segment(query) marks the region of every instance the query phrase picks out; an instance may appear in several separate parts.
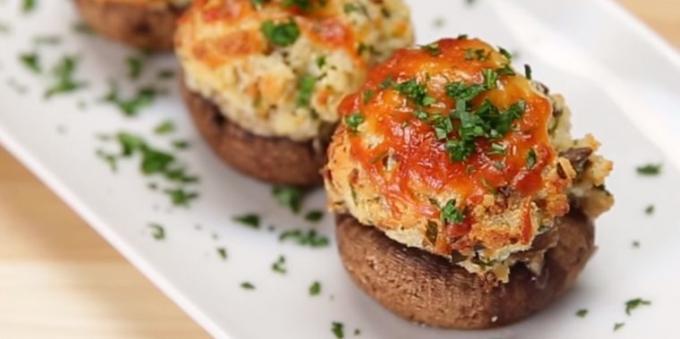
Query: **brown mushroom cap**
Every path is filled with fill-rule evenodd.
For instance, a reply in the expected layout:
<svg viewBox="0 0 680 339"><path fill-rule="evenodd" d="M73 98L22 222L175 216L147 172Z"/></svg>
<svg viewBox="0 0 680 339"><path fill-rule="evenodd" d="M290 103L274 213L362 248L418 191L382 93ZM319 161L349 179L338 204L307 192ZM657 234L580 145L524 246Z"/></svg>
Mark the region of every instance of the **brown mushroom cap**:
<svg viewBox="0 0 680 339"><path fill-rule="evenodd" d="M76 0L76 5L84 21L95 31L104 36L136 48L158 51L170 51L173 47L174 32L176 21L180 15L181 11L170 7L160 8L154 7L148 4L113 1L81 0Z"/></svg>
<svg viewBox="0 0 680 339"><path fill-rule="evenodd" d="M188 89L180 78L182 95L187 106L199 131L207 141L219 157L236 169L245 174L266 182L299 186L312 186L322 183L320 171L326 160L325 149L328 141L318 140L299 142L283 137L266 137L258 136L242 128L225 117L211 101Z"/></svg>
<svg viewBox="0 0 680 339"><path fill-rule="evenodd" d="M546 253L544 268L540 276L536 276L520 263L512 267L509 282L505 284L492 284L458 266L441 256L436 256L419 249L407 247L390 239L374 227L364 226L351 216L343 215L338 217L336 230L340 255L346 269L355 282L368 294L389 310L408 320L436 327L463 329L482 329L505 325L522 319L546 307L571 287L595 249L593 224L580 211L574 211L559 220L557 227L559 238L557 245Z"/></svg>

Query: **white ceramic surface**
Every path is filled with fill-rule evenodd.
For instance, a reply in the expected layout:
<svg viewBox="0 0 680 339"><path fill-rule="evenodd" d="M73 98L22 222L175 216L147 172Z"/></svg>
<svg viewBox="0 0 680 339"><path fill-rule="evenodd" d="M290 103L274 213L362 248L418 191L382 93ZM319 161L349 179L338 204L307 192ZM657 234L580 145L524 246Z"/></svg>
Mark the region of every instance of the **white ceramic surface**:
<svg viewBox="0 0 680 339"><path fill-rule="evenodd" d="M614 209L598 221L597 238L599 249L575 289L552 307L521 323L497 330L470 332L445 331L412 325L388 313L356 289L343 270L334 249L332 219L329 215L317 227L277 205L267 186L240 176L220 163L198 137L180 101L174 81L165 81L171 91L135 118L127 118L100 100L107 90L108 79L118 79L124 92L153 79L158 69L176 66L172 57L152 57L138 82L127 80L125 58L135 52L93 36L73 32L73 24L79 20L70 1L41 1L35 13L21 14L17 1L0 1L0 83L0 141L91 224L103 236L214 336L229 338L333 338L331 322L343 322L347 339L354 337L354 328L361 329L360 338L421 339L448 338L672 338L677 330L675 322L680 298L680 217L680 178L677 171L680 159L680 59L673 50L641 24L608 0L480 0L469 6L466 1L410 0L420 43L463 33L484 38L519 54L517 62L532 64L535 77L566 97L574 112L575 135L592 132L603 142L602 153L615 161L615 170L607 184L618 200ZM100 147L116 150L96 136L122 130L143 134L155 144L168 147L169 141L179 138L191 140L192 147L179 155L202 180L196 187L201 196L190 208L173 208L164 195L146 188L151 180L140 175L136 161L123 161L115 174L94 153ZM86 89L47 100L42 97L50 76L33 74L17 61L19 53L38 50L46 69L65 53L81 56L76 77L89 82ZM277 241L281 230L313 227L331 238L331 247L312 249ZM232 223L232 216L253 211L265 216L265 229L257 231ZM647 179L636 174L635 167L648 162L663 162L663 174ZM624 301L638 296L652 301L652 305L635 310L631 317L624 314ZM179 128L172 136L154 136L152 128L170 117ZM288 274L282 276L271 271L271 265L282 253L287 259ZM319 190L305 201L305 210L324 207L323 194ZM151 237L150 221L164 225L168 237L161 242ZM61 37L61 43L35 45L34 36L47 34ZM316 279L322 283L322 295L310 298L307 287ZM257 288L250 292L239 287L242 281L251 281ZM222 260L215 249L224 246L228 252L228 260ZM648 204L656 205L656 212L650 216L643 211ZM590 311L585 318L576 317L575 312L584 307ZM625 326L614 333L615 322L625 322ZM641 243L639 249L630 245L635 239ZM433 23L443 17L443 28ZM27 88L21 95L16 87Z"/></svg>

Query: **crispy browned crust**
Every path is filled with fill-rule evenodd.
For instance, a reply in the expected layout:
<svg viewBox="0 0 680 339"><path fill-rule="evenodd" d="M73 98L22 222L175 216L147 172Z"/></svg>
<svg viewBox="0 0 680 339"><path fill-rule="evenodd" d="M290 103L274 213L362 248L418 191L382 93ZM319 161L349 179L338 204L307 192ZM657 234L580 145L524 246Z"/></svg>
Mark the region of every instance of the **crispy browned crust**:
<svg viewBox="0 0 680 339"><path fill-rule="evenodd" d="M364 291L388 309L406 319L431 326L462 329L480 329L501 326L520 320L546 307L569 289L573 284L594 250L594 225L579 212L574 212L560 220L558 231L559 239L557 246L547 252L544 268L540 276L535 276L521 264L513 266L508 284L492 284L439 256L433 255L416 248L408 248L390 239L374 227L363 226L355 218L346 215L338 217L336 230L342 262L352 278Z"/></svg>
<svg viewBox="0 0 680 339"><path fill-rule="evenodd" d="M75 0L81 16L86 23L95 31L104 36L136 48L155 51L170 51L173 47L173 39L176 21L180 15L180 11L170 7L162 8L154 8L147 5L115 2L88 0Z"/></svg>
<svg viewBox="0 0 680 339"><path fill-rule="evenodd" d="M322 180L320 172L326 161L326 151L327 141L317 140L302 142L297 142L287 138L279 137L266 137L258 136L242 128L225 117L213 103L200 95L189 90L181 78L180 82L182 95L187 106L198 129L219 157L236 169L245 174L270 183L300 186L312 186L320 184Z"/></svg>

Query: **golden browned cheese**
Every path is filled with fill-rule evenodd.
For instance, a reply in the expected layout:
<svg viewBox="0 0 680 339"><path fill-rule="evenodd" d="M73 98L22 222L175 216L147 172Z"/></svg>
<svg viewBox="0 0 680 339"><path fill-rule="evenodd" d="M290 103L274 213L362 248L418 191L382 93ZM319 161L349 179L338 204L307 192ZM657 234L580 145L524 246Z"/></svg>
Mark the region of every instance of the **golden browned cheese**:
<svg viewBox="0 0 680 339"><path fill-rule="evenodd" d="M400 50L390 59L374 68L359 91L345 98L339 109L346 122L336 132L329 150L329 160L325 176L331 207L338 212L350 213L364 224L378 227L394 240L451 258L471 272L482 274L493 272L501 281L507 278L508 267L516 261L514 254L530 250L537 235L551 230L557 218L566 214L570 207L571 188L577 183L584 184L579 201L586 201L603 184L582 178L588 170L600 166L599 179L603 180L611 168L611 163L594 155L598 145L592 142L583 163L590 161L586 169L574 169L571 162L560 155L575 145L569 135L568 110L561 106L558 115L554 106L562 104L560 97L549 97L537 84L512 70L508 53L502 53L485 42L462 37L457 39L444 39L424 47ZM611 205L611 198L605 198L595 216ZM569 139L570 143L563 147L555 143L558 133L560 139Z"/></svg>
<svg viewBox="0 0 680 339"><path fill-rule="evenodd" d="M157 8L165 8L169 5L178 8L184 7L188 5L192 0L93 0L102 4L109 3L116 3L125 4L140 5L151 6Z"/></svg>
<svg viewBox="0 0 680 339"><path fill-rule="evenodd" d="M285 137L298 141L314 139L329 125L336 123L338 119L336 108L342 98L356 89L363 81L368 67L388 57L394 50L410 45L414 41L409 12L401 0L350 0L300 1L200 0L193 3L180 21L176 39L177 54L183 67L187 86L215 103L229 119L257 135ZM283 43L277 42L267 35L267 29L286 26L292 36Z"/></svg>

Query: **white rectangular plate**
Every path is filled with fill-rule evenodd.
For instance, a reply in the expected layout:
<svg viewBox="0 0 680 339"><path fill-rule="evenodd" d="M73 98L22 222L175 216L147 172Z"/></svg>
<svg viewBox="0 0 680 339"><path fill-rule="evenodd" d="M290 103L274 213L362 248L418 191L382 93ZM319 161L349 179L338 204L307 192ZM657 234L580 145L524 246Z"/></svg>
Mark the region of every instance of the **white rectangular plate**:
<svg viewBox="0 0 680 339"><path fill-rule="evenodd" d="M220 163L197 135L177 94L176 81L164 80L170 91L135 118L126 118L114 107L101 101L110 79L117 80L124 93L156 79L157 70L176 66L172 56L150 57L139 81L127 80L125 58L138 53L72 29L78 20L71 1L41 1L35 13L20 14L18 1L0 1L0 141L86 219L103 236L214 336L229 338L333 338L331 322L343 322L348 339L360 328L362 338L420 339L451 338L463 333L419 327L393 316L360 292L343 271L334 247L332 219L328 214L320 225L314 225L278 206L266 185L241 177ZM550 308L521 323L501 329L464 333L467 338L611 338L669 337L678 330L675 323L680 297L680 224L680 179L676 170L680 162L680 58L657 37L610 1L480 0L468 6L467 1L414 0L410 2L420 44L466 32L518 52L518 62L532 64L534 77L549 85L553 92L564 94L573 109L576 136L592 131L603 143L602 152L615 162L615 170L607 184L618 200L614 209L598 221L597 241L600 248L574 290ZM196 187L201 197L189 208L174 208L162 192L150 190L147 185L161 180L141 176L136 159L121 162L115 174L95 153L96 149L116 150L115 145L96 138L100 134L110 134L123 130L145 135L151 143L166 148L177 138L191 141L191 149L179 153L182 161L202 179ZM66 53L80 56L76 77L89 83L86 89L47 100L42 95L50 82L49 67ZM318 250L277 240L282 230L315 228L331 238L331 246ZM257 231L233 223L232 216L255 211L263 216L265 228ZM38 50L45 70L38 76L20 64L18 54ZM647 162L664 163L661 177L639 177L634 168ZM153 126L171 118L179 128L169 136L153 135ZM626 316L624 301L641 296L653 303ZM317 191L305 201L305 210L324 207L323 192ZM287 275L274 273L270 266L281 255L287 257ZM149 222L163 224L167 237L161 241L152 238ZM62 40L56 44L34 43L34 36L57 35ZM317 279L322 285L321 296L310 297L307 287ZM643 210L649 204L656 205L656 213L647 216ZM239 286L246 280L257 287L250 292ZM590 311L585 318L576 317L575 312L584 307ZM229 251L225 261L216 252L221 246ZM626 323L615 333L614 323ZM433 24L443 18L443 26Z"/></svg>

